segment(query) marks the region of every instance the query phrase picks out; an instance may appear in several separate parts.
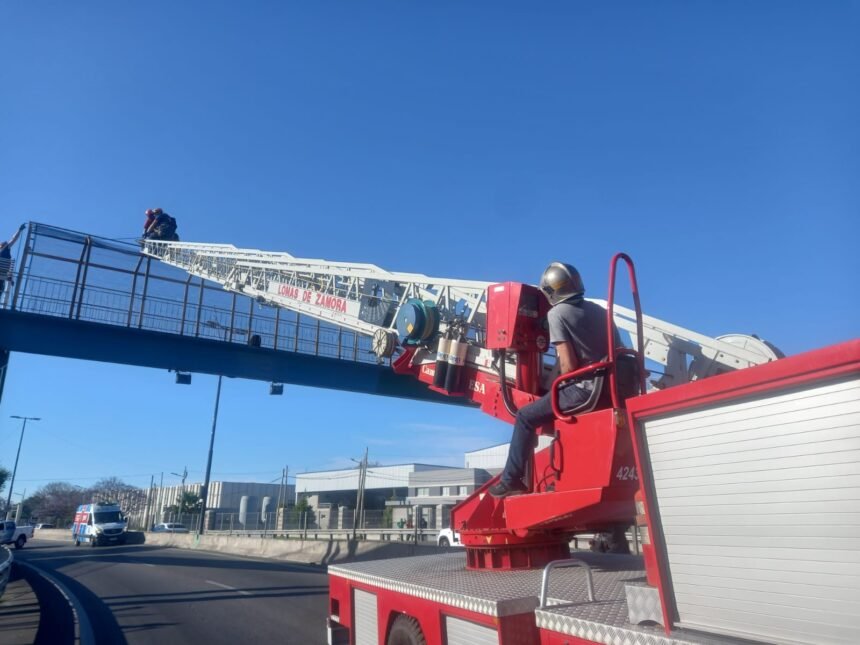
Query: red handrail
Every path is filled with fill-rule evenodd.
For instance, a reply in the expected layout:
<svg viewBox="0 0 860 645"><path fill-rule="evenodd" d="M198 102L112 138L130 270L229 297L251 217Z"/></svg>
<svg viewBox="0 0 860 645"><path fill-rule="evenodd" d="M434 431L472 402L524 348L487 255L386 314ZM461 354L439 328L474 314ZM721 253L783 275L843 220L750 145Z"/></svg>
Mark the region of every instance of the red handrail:
<svg viewBox="0 0 860 645"><path fill-rule="evenodd" d="M614 303L616 268L619 260L623 260L627 265L631 291L633 296L637 330L637 357L639 365L640 392L645 392L644 346L643 341L643 324L641 307L634 265L632 260L626 253L617 253L612 259L610 266L609 283L609 290L607 306L608 359L611 364L609 372L612 403L614 408L621 408L617 388L617 366L614 327Z"/></svg>
<svg viewBox="0 0 860 645"><path fill-rule="evenodd" d="M597 362L560 376L555 379L551 387L551 403L553 412L557 419L569 422L573 419L575 415L564 415L559 406L559 389L562 382L580 377L586 374L611 366L611 361Z"/></svg>

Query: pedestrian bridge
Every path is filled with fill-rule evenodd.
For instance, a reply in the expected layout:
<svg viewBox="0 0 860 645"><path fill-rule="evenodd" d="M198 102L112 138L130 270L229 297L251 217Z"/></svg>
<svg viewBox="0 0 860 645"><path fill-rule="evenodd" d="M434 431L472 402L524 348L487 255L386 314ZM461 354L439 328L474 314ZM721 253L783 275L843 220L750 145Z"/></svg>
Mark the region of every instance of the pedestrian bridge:
<svg viewBox="0 0 860 645"><path fill-rule="evenodd" d="M281 308L265 305L142 255L137 244L94 236L31 222L12 271L13 279L0 298L0 347L3 373L0 377L0 398L9 352L29 353L308 386L462 405L458 398L439 395L417 381L394 374L388 361L379 364L370 349L370 338Z"/></svg>

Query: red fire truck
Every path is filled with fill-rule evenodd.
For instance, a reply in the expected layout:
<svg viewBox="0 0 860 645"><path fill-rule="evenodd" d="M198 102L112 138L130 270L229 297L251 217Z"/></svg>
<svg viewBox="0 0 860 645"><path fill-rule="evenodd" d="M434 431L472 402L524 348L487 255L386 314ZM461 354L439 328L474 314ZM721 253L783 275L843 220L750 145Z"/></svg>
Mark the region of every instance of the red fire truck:
<svg viewBox="0 0 860 645"><path fill-rule="evenodd" d="M393 370L443 394L465 398L492 416L512 423L516 410L550 390L557 419L540 430L549 443L532 455L527 494L497 499L486 492L493 479L452 510L451 519L466 551L330 566L328 635L330 644L514 644L839 643L860 643L860 339L788 358L758 337L735 335L711 339L642 314L632 261L619 253L609 267L608 322L630 333L633 348L617 347L610 332L605 361L562 375L552 373L545 321L549 305L537 288L519 283L490 284L387 272L372 265L337 263L224 247L147 241L145 252L239 292L371 335L376 355L392 358ZM633 524L641 538L641 555L570 552L570 539L578 533L613 531L617 536ZM559 385L584 376L595 380L594 395L578 410L560 410L556 402ZM634 301L632 311L615 305L615 276L620 262L626 265ZM662 366L662 377L646 385L646 359Z"/></svg>

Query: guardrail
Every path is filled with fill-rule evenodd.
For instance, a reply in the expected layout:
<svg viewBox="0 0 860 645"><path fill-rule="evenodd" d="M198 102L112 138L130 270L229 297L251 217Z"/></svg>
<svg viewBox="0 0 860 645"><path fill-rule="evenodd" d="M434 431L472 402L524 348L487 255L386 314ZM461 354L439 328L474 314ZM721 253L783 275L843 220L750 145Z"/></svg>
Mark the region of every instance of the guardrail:
<svg viewBox="0 0 860 645"><path fill-rule="evenodd" d="M308 528L304 529L294 529L278 530L274 529L228 530L207 530L208 534L217 535L288 539L337 540L351 539L353 535L353 529L329 529ZM435 529L417 529L412 528L396 529L387 528L379 529L358 528L355 532L355 537L360 540L371 541L399 541L436 542L439 531Z"/></svg>
<svg viewBox="0 0 860 645"><path fill-rule="evenodd" d="M344 540L353 538L352 528L338 529L303 528L291 529L260 529L210 529L206 532L213 535L289 539L334 540ZM427 528L381 528L377 529L357 528L354 535L358 540L369 541L403 541L421 543L436 543L439 535L439 529ZM570 542L574 550L588 550L597 536L593 533L575 535ZM634 531L625 535L632 553L639 554L640 546L638 532Z"/></svg>
<svg viewBox="0 0 860 645"><path fill-rule="evenodd" d="M12 551L7 546L2 546L0 549L0 597L2 597L8 583L11 572L13 557Z"/></svg>

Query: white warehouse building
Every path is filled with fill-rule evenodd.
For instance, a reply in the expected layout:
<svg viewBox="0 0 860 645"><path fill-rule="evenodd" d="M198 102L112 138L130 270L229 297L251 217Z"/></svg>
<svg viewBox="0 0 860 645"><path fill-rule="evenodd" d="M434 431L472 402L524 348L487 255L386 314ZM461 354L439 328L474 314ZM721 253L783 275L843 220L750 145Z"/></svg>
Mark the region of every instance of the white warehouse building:
<svg viewBox="0 0 860 645"><path fill-rule="evenodd" d="M332 504L354 508L359 482L360 468L354 468L304 473L297 474L295 488L297 496L307 497L310 504L315 507L321 504ZM384 506L384 501L393 497L406 498L411 473L426 471L445 470L444 466L425 464L402 464L386 466L368 466L365 484L366 506Z"/></svg>

